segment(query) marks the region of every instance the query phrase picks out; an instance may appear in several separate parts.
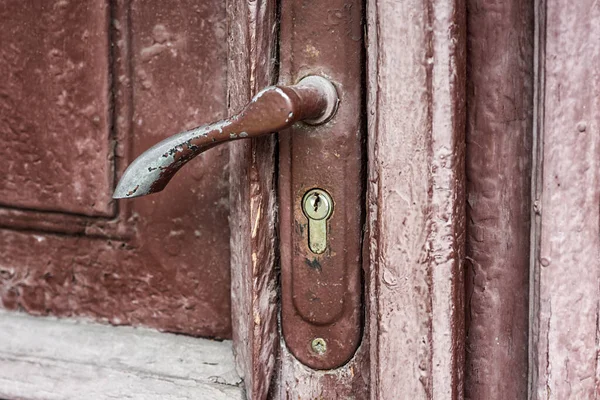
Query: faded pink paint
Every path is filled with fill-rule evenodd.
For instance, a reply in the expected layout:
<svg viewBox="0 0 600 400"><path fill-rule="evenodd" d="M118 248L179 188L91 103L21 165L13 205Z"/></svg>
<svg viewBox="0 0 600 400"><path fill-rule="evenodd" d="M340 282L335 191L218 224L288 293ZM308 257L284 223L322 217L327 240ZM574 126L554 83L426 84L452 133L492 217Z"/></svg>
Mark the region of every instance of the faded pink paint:
<svg viewBox="0 0 600 400"><path fill-rule="evenodd" d="M541 4L537 11L540 28L538 115L538 166L539 174L535 193L539 211L536 239L533 311L532 395L534 399L594 399L600 396L598 357L600 350L598 325L600 312L600 82L600 2L592 0L578 1L558 0Z"/></svg>
<svg viewBox="0 0 600 400"><path fill-rule="evenodd" d="M368 327L370 334L371 399L459 399L463 397L464 333L463 268L465 229L464 203L465 197L464 163L465 97L465 4L460 1L373 1L368 2L369 158L369 238L370 246Z"/></svg>

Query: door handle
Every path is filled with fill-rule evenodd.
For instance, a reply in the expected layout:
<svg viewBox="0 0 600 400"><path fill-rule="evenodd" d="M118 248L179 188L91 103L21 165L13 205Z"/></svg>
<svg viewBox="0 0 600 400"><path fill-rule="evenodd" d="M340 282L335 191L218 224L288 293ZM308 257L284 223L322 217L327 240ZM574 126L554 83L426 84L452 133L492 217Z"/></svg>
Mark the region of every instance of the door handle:
<svg viewBox="0 0 600 400"><path fill-rule="evenodd" d="M179 133L165 139L144 152L127 167L114 192L113 198L133 198L158 192L164 189L176 172L197 155L220 144L234 140L263 136L280 131L280 189L281 317L282 334L292 354L307 366L318 369L338 368L351 358L360 343L361 327L360 239L361 229L361 159L360 113L356 81L347 80L343 86L336 80L341 94L328 79L316 75L316 71L293 85L269 86L256 94L240 113L224 120ZM300 121L315 126L310 129L293 124ZM344 105L338 112L339 97ZM326 124L337 112L336 119Z"/></svg>
<svg viewBox="0 0 600 400"><path fill-rule="evenodd" d="M270 86L259 92L240 113L225 120L195 128L169 137L144 152L129 165L120 180L113 194L113 198L133 198L158 192L164 189L176 172L184 165L199 154L219 144L239 139L258 137L273 133L289 127L300 120L312 125L325 124L337 111L338 99L335 87L325 78L318 76L307 76L296 85L284 86Z"/></svg>

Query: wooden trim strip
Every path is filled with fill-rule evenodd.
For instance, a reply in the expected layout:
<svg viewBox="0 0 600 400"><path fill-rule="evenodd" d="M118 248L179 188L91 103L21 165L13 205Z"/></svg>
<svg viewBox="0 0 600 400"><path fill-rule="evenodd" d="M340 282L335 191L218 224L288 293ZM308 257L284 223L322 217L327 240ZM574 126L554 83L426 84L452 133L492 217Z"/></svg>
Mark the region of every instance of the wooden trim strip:
<svg viewBox="0 0 600 400"><path fill-rule="evenodd" d="M277 276L276 265L278 254L278 246L276 242L276 220L277 214L275 165L276 140L274 136L230 143L230 200L232 316L234 350L238 372L244 379L249 399L265 399L270 388L279 346L279 335L277 323ZM228 35L229 43L228 66L228 94L230 115L238 112L260 89L275 83L274 62L276 51L276 1L227 0Z"/></svg>
<svg viewBox="0 0 600 400"><path fill-rule="evenodd" d="M600 379L600 371L598 367L600 306L600 112L600 3L594 0L568 1L570 0L541 1L536 9L539 58L537 73L539 87L537 109L538 178L536 188L535 209L539 223L534 235L535 242L533 278L532 362L530 399L597 399Z"/></svg>
<svg viewBox="0 0 600 400"><path fill-rule="evenodd" d="M371 399L457 399L463 397L464 329L464 275L463 266L465 231L465 188L464 163L466 39L464 2L439 0L417 1L370 0L368 4L368 46L369 190L368 200L370 240L369 305Z"/></svg>
<svg viewBox="0 0 600 400"><path fill-rule="evenodd" d="M468 109L466 162L467 172L467 248L466 260L467 340L465 397L475 399L525 399L527 394L529 302L530 216L532 147L533 127L533 37L534 22L532 1L510 0L501 2L469 0L467 4L468 14L468 82L467 97Z"/></svg>

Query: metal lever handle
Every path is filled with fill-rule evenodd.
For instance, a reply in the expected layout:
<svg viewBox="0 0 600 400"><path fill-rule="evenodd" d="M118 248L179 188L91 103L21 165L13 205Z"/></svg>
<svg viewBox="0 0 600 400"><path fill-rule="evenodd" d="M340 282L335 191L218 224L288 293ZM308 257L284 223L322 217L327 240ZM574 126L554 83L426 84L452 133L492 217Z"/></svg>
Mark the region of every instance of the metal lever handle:
<svg viewBox="0 0 600 400"><path fill-rule="evenodd" d="M197 155L219 144L233 140L263 136L286 128L299 121L315 125L325 122L331 118L337 109L338 98L335 88L327 79L316 76L310 76L301 80L296 86L271 86L260 91L240 113L227 119L174 135L160 142L143 153L131 163L122 176L112 198L132 198L158 192L164 189L173 176L180 168Z"/></svg>

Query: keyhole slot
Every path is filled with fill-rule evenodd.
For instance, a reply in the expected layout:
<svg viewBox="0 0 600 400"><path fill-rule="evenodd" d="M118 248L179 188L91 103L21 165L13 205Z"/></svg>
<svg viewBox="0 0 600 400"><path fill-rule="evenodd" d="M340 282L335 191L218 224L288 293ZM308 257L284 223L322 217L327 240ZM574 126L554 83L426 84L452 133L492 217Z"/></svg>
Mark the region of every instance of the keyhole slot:
<svg viewBox="0 0 600 400"><path fill-rule="evenodd" d="M320 195L317 193L315 193L314 196L315 196L314 203L314 212L317 213L318 211L320 200Z"/></svg>

